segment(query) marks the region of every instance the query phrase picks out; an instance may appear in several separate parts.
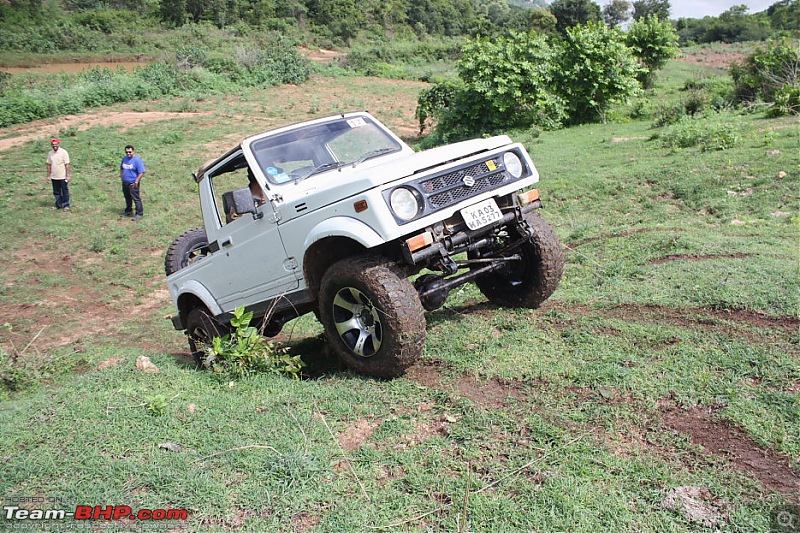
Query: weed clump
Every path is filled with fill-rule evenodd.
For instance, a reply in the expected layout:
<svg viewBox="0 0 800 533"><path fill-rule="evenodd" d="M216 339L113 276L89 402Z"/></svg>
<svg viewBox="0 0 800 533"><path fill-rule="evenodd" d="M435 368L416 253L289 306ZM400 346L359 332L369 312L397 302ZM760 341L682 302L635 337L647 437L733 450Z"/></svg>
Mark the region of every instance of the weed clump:
<svg viewBox="0 0 800 533"><path fill-rule="evenodd" d="M703 152L732 149L739 141L739 134L736 127L732 124L716 120L713 116L709 118L694 118L684 115L666 132L661 137L662 141L666 147L680 149L698 146Z"/></svg>
<svg viewBox="0 0 800 533"><path fill-rule="evenodd" d="M218 375L233 379L247 379L261 373L269 373L283 375L298 379L304 364L299 356L293 356L288 353L288 348L282 347L275 342L265 338L257 328L252 326L253 312L245 312L243 307L239 307L233 313L231 324L232 330L230 334L213 338L210 344L203 347L206 355L203 359L203 365Z"/></svg>

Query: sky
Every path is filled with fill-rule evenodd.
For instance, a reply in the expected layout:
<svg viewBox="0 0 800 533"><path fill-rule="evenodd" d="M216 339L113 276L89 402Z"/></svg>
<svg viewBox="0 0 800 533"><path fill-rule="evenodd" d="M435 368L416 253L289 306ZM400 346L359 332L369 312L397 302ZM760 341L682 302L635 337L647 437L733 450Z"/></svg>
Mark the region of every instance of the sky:
<svg viewBox="0 0 800 533"><path fill-rule="evenodd" d="M680 18L702 18L705 16L718 16L723 12L735 5L748 5L750 14L757 13L765 10L770 6L779 0L752 0L748 1L744 0L670 0L671 7L670 18L674 20ZM606 0L602 0L598 3L602 6L610 2Z"/></svg>

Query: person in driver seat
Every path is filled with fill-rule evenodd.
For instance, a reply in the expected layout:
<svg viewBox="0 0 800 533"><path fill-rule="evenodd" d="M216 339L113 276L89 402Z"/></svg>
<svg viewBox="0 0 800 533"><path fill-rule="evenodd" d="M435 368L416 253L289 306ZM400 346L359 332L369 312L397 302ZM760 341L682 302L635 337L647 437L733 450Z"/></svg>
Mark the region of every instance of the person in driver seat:
<svg viewBox="0 0 800 533"><path fill-rule="evenodd" d="M249 183L248 187L252 195L255 206L257 207L264 204L266 200L263 189L257 182L251 170L248 167L248 175Z"/></svg>

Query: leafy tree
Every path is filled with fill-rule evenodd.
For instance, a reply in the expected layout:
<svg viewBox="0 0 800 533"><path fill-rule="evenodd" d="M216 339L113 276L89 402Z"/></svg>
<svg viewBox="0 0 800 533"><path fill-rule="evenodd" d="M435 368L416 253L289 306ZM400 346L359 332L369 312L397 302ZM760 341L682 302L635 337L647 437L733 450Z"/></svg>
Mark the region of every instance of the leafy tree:
<svg viewBox="0 0 800 533"><path fill-rule="evenodd" d="M407 6L408 21L418 34L426 33L452 36L468 34L471 28L475 27L478 21L474 6L470 0L411 0Z"/></svg>
<svg viewBox="0 0 800 533"><path fill-rule="evenodd" d="M670 16L671 6L669 0L635 0L632 2L633 10L633 19L638 20L653 15L662 20L668 20Z"/></svg>
<svg viewBox="0 0 800 533"><path fill-rule="evenodd" d="M670 22L651 15L647 18L638 20L631 25L625 35L625 41L643 68L640 75L639 80L645 88L650 88L654 80L655 71L661 69L677 52L678 35Z"/></svg>
<svg viewBox="0 0 800 533"><path fill-rule="evenodd" d="M555 16L557 21L556 28L559 32L564 33L567 28L590 22L599 22L601 19L601 11L599 5L590 0L555 0L550 6L551 13Z"/></svg>
<svg viewBox="0 0 800 533"><path fill-rule="evenodd" d="M632 7L630 3L626 0L612 0L610 3L604 6L602 12L605 23L612 28L620 26L630 18Z"/></svg>
<svg viewBox="0 0 800 533"><path fill-rule="evenodd" d="M525 32L534 31L541 34L554 34L556 30L556 25L557 21L555 17L549 10L541 8L534 8L525 10L515 16L508 24L508 29L525 33Z"/></svg>
<svg viewBox="0 0 800 533"><path fill-rule="evenodd" d="M778 30L800 30L800 0L781 0L771 5L767 10L767 15L770 19L772 28Z"/></svg>
<svg viewBox="0 0 800 533"><path fill-rule="evenodd" d="M624 42L624 38L619 30L609 28L601 23L590 23L567 29L565 38L560 44L556 82L568 102L568 111L571 122L575 124L603 120L608 109L614 104L623 102L638 92L640 87L637 78L641 70L631 52Z"/></svg>
<svg viewBox="0 0 800 533"><path fill-rule="evenodd" d="M533 34L512 34L508 38L502 37L492 40L479 38L468 42L462 49L462 56L457 65L458 74L464 84L486 101L492 111L491 120L499 119L500 123L507 126L511 124L527 125L534 124L559 125L563 115L563 103L553 92L552 83L556 66L554 51L544 36ZM484 115L481 120L488 118Z"/></svg>
<svg viewBox="0 0 800 533"><path fill-rule="evenodd" d="M185 22L186 12L186 0L160 0L160 5L159 12L163 21L171 25L180 26Z"/></svg>
<svg viewBox="0 0 800 533"><path fill-rule="evenodd" d="M533 124L549 128L559 127L566 117L564 100L555 93L554 74L557 67L555 51L545 37L532 32L527 34L512 33L509 37L477 38L468 42L464 47L457 68L459 75L459 81L438 83L420 94L417 113L422 131L432 119L437 129L426 141L425 145L456 141L486 133L495 133L510 127L525 127Z"/></svg>
<svg viewBox="0 0 800 533"><path fill-rule="evenodd" d="M771 32L769 19L763 15L749 15L747 5L734 5L709 24L703 37L703 42L715 42L719 41L728 43L748 41L763 40L767 38Z"/></svg>

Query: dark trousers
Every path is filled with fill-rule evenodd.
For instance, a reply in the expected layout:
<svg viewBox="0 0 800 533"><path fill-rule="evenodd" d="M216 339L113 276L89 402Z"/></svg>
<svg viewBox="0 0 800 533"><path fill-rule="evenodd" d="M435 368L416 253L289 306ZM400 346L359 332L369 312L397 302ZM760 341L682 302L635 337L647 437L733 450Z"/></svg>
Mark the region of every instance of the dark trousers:
<svg viewBox="0 0 800 533"><path fill-rule="evenodd" d="M69 195L68 182L63 179L59 180L55 179L51 179L55 201L55 207L58 209L70 207L70 199Z"/></svg>
<svg viewBox="0 0 800 533"><path fill-rule="evenodd" d="M131 183L122 182L122 189L126 204L125 211L126 215L132 213L132 207L134 204L136 209L135 214L139 216L143 216L143 206L140 195L141 183L138 186Z"/></svg>

